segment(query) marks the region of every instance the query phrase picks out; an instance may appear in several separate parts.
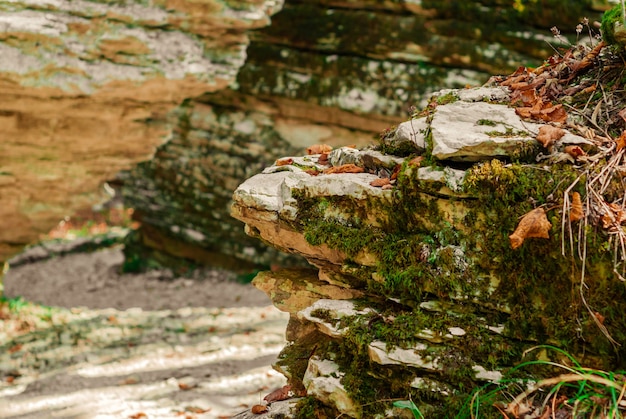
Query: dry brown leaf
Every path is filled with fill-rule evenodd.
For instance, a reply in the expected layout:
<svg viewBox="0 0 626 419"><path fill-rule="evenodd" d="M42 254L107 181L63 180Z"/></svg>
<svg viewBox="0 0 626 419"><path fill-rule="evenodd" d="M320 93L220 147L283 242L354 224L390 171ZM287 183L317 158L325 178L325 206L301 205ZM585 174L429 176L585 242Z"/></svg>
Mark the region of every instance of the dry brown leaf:
<svg viewBox="0 0 626 419"><path fill-rule="evenodd" d="M369 183L371 186L376 187L382 187L390 184L390 179L388 178L378 178Z"/></svg>
<svg viewBox="0 0 626 419"><path fill-rule="evenodd" d="M318 176L321 172L317 170L313 169L306 169L308 170L304 170L304 172L312 176Z"/></svg>
<svg viewBox="0 0 626 419"><path fill-rule="evenodd" d="M573 192L572 195L571 206L569 216L570 221L573 222L580 220L584 217L584 213L581 200L580 194L577 192Z"/></svg>
<svg viewBox="0 0 626 419"><path fill-rule="evenodd" d="M618 204L612 203L608 205L609 209L611 210L612 214L605 214L601 216L601 220L603 225L603 228L607 229L614 226L615 224L620 225L626 220L626 211Z"/></svg>
<svg viewBox="0 0 626 419"><path fill-rule="evenodd" d="M321 153L319 158L318 159L317 163L320 164L324 165L328 164L328 153Z"/></svg>
<svg viewBox="0 0 626 419"><path fill-rule="evenodd" d="M540 110L538 118L549 122L564 123L567 118L567 114L565 110L561 104L556 105Z"/></svg>
<svg viewBox="0 0 626 419"><path fill-rule="evenodd" d="M618 114L626 123L626 108L622 109L622 110L618 112Z"/></svg>
<svg viewBox="0 0 626 419"><path fill-rule="evenodd" d="M393 172L391 175L390 180L396 180L401 170L402 166L401 164L397 164L394 168Z"/></svg>
<svg viewBox="0 0 626 419"><path fill-rule="evenodd" d="M306 151L308 155L318 154L329 153L332 149L332 147L326 144L316 144L307 148Z"/></svg>
<svg viewBox="0 0 626 419"><path fill-rule="evenodd" d="M133 414L129 416L129 419L139 419L148 418L148 415L142 412L138 412L140 413Z"/></svg>
<svg viewBox="0 0 626 419"><path fill-rule="evenodd" d="M256 404L258 405L254 405L251 409L251 413L256 414L262 414L268 412L268 408L266 405Z"/></svg>
<svg viewBox="0 0 626 419"><path fill-rule="evenodd" d="M536 138L536 140L542 144L544 148L549 148L565 134L565 132L563 129L549 125L544 125L539 128L539 132Z"/></svg>
<svg viewBox="0 0 626 419"><path fill-rule="evenodd" d="M416 167L420 167L425 158L424 156L417 156L409 161L408 164L410 166Z"/></svg>
<svg viewBox="0 0 626 419"><path fill-rule="evenodd" d="M323 171L324 174L330 174L351 173L363 173L364 169L360 167L353 164L344 164L344 165L332 167Z"/></svg>
<svg viewBox="0 0 626 419"><path fill-rule="evenodd" d="M291 158L286 158L277 160L276 159L275 166L282 166L289 165L293 164L293 159Z"/></svg>
<svg viewBox="0 0 626 419"><path fill-rule="evenodd" d="M294 396L293 394L291 385L286 385L274 391L265 396L264 399L268 404L276 401L280 401L288 399Z"/></svg>
<svg viewBox="0 0 626 419"><path fill-rule="evenodd" d="M571 146L566 146L564 149L565 152L576 159L581 156L585 156L586 154L585 152L581 147L573 145L569 145Z"/></svg>
<svg viewBox="0 0 626 419"><path fill-rule="evenodd" d="M530 238L534 237L539 238L549 238L549 231L552 226L546 216L544 209L540 207L533 210L524 215L513 234L509 236L510 242L513 249L516 249L520 247L526 238Z"/></svg>
<svg viewBox="0 0 626 419"><path fill-rule="evenodd" d="M626 147L626 131L623 131L616 141L617 142L616 147L616 151L619 151L625 147Z"/></svg>

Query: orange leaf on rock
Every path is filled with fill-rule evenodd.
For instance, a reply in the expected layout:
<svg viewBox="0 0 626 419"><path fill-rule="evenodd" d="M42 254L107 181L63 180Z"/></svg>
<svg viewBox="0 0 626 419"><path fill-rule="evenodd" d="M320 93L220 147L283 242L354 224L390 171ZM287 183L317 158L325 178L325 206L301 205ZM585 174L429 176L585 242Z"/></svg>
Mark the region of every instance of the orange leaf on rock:
<svg viewBox="0 0 626 419"><path fill-rule="evenodd" d="M265 396L264 399L267 403L271 403L275 401L280 401L288 399L294 396L293 394L291 385L286 385L274 391Z"/></svg>
<svg viewBox="0 0 626 419"><path fill-rule="evenodd" d="M544 148L549 148L565 134L565 132L563 129L549 125L544 125L539 128L539 132L536 138L536 140L542 144Z"/></svg>
<svg viewBox="0 0 626 419"><path fill-rule="evenodd" d="M570 221L573 222L580 220L584 217L584 213L581 200L580 194L577 192L573 192L572 195L571 207L569 215Z"/></svg>
<svg viewBox="0 0 626 419"><path fill-rule="evenodd" d="M561 104L557 104L557 105L546 108L541 110L539 114L539 119L541 119L549 122L553 122L564 123L567 118L567 114L565 110Z"/></svg>
<svg viewBox="0 0 626 419"><path fill-rule="evenodd" d="M363 173L364 169L360 167L353 164L344 164L344 165L332 167L323 171L324 174L330 174L351 173Z"/></svg>
<svg viewBox="0 0 626 419"><path fill-rule="evenodd" d="M418 167L420 167L425 158L424 156L417 156L410 160L408 163L409 166Z"/></svg>
<svg viewBox="0 0 626 419"><path fill-rule="evenodd" d="M318 159L317 163L320 164L324 165L328 164L328 153L321 153Z"/></svg>
<svg viewBox="0 0 626 419"><path fill-rule="evenodd" d="M552 226L547 218L543 208L537 208L524 215L513 234L509 236L510 242L513 249L516 249L520 247L526 238L530 238L534 237L539 238L549 238L549 231Z"/></svg>
<svg viewBox="0 0 626 419"><path fill-rule="evenodd" d="M306 151L308 155L318 154L329 153L332 149L332 147L326 144L316 144L307 148Z"/></svg>
<svg viewBox="0 0 626 419"><path fill-rule="evenodd" d="M251 409L251 413L256 414L262 414L268 412L268 408L266 405L256 404L258 405L254 405Z"/></svg>
<svg viewBox="0 0 626 419"><path fill-rule="evenodd" d="M275 166L282 166L289 165L293 164L293 159L291 158L286 158L277 160L276 159Z"/></svg>
<svg viewBox="0 0 626 419"><path fill-rule="evenodd" d="M372 186L377 187L381 187L385 185L389 185L390 183L390 179L388 178L378 178L369 183Z"/></svg>
<svg viewBox="0 0 626 419"><path fill-rule="evenodd" d="M581 147L572 145L573 146L568 146L564 148L564 151L576 159L581 156L585 156L586 154L582 148Z"/></svg>

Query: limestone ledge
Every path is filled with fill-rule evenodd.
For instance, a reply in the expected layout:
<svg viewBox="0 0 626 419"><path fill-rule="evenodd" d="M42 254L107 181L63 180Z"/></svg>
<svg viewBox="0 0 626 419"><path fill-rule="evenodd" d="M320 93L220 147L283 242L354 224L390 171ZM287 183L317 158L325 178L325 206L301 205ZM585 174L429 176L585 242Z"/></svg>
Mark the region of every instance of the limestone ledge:
<svg viewBox="0 0 626 419"><path fill-rule="evenodd" d="M547 151L535 139L543 124L521 120L507 103L507 89L487 87L437 92L427 111L383 133L378 148L339 147L326 155L286 156L241 184L233 193L232 215L246 224L245 231L282 251L303 256L319 271L293 269L259 274L253 284L267 293L278 308L291 314L287 332L288 342L275 366L295 388L309 390L309 396L343 414L354 418L369 417L368 404L374 392L379 397L406 397L406 389L430 396L419 403L422 412L440 412L467 396L466 389L497 381L532 348L544 343L569 351L590 365L614 365L613 348L591 320L583 325L584 344L580 339L579 318L587 312L576 297L567 296L571 280L581 273L561 255L559 209L551 218L550 239L531 239L521 251L511 248L508 239L521 215L546 202L558 209L566 186L577 178L574 159L563 158L565 145L575 144L590 152L596 146L575 132L573 124L561 124L566 133ZM589 293L594 301L622 301L622 292L611 285L612 277L604 264L611 263L598 248L590 253L595 260ZM359 168L351 173L330 173L346 164ZM388 178L388 187L372 186L373 180ZM387 409L382 417L401 417ZM615 326L610 332L625 338Z"/></svg>
<svg viewBox="0 0 626 419"><path fill-rule="evenodd" d="M111 198L101 189L103 183L140 161L150 158L158 145L165 141L172 121L168 115L183 99L223 89L232 83L245 58L249 31L270 24L270 16L282 8L282 2L273 0L242 2L185 0L173 2L119 2L75 0L18 0L0 2L0 99L0 153L3 157L0 166L0 262L5 261L48 231L66 216Z"/></svg>

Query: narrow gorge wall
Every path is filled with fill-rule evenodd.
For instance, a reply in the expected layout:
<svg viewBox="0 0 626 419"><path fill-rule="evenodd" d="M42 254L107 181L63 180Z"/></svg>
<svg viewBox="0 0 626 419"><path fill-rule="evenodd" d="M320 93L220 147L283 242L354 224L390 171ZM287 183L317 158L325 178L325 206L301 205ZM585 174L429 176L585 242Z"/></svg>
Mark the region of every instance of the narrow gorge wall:
<svg viewBox="0 0 626 419"><path fill-rule="evenodd" d="M143 227L130 238L126 251L130 266L152 257L167 263L170 254L205 263L217 260L214 254L221 252L255 264L288 264L283 255L244 235L241 224L228 216L233 187L280 156L300 153L313 143L324 143L332 145L371 144L381 131L406 119L411 106L421 107L432 92L441 88L483 84L491 74L511 72L520 65L536 65L552 54L559 41L551 35L549 27L559 25L563 33L575 34L574 29L582 17L598 18L603 5L587 2L540 2L514 8L512 2L456 1L306 1L288 0L269 26L253 33L246 60L233 87L189 100L178 110L179 122L168 143L160 147L154 159L141 164L125 176L125 198L136 210Z"/></svg>
<svg viewBox="0 0 626 419"><path fill-rule="evenodd" d="M226 88L234 79L245 58L249 31L269 24L271 15L280 9L282 1L152 1L20 0L0 3L0 262L6 260L53 227L64 217L103 200L101 185L120 171L151 157L156 147L167 139L171 129L167 116L183 99Z"/></svg>

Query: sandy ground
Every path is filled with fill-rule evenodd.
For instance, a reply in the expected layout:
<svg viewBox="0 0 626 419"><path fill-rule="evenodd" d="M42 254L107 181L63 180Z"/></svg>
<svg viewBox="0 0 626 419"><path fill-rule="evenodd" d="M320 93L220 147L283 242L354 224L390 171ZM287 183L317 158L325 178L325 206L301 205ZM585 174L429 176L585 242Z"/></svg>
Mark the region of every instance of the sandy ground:
<svg viewBox="0 0 626 419"><path fill-rule="evenodd" d="M26 300L53 307L44 308L46 323L16 337L0 333L0 418L188 418L227 418L258 403L264 395L285 384L285 379L270 367L285 343L284 334L288 316L273 307L266 295L249 285L236 282L233 273L208 269L194 272L192 278L177 278L168 270L156 271L141 275L118 274L122 258L121 248L104 249L91 253L70 254L46 259L37 256L43 249L35 249L15 260L4 280L6 298L21 296Z"/></svg>

